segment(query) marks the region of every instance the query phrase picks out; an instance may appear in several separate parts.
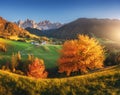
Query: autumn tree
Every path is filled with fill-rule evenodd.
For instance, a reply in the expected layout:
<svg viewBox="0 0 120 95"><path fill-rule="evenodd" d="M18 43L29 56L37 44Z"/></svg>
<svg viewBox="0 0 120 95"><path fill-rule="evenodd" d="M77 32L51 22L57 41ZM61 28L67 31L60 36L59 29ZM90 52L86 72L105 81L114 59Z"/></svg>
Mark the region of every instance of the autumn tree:
<svg viewBox="0 0 120 95"><path fill-rule="evenodd" d="M15 54L13 52L11 59L10 68L12 72L15 72L16 68L18 64L17 59Z"/></svg>
<svg viewBox="0 0 120 95"><path fill-rule="evenodd" d="M30 65L29 63L27 75L32 77L39 78L46 78L48 74L45 70L45 66L43 60L41 59L35 58L35 59Z"/></svg>
<svg viewBox="0 0 120 95"><path fill-rule="evenodd" d="M31 64L34 60L35 59L33 55L29 54L28 55L28 62L31 62Z"/></svg>
<svg viewBox="0 0 120 95"><path fill-rule="evenodd" d="M16 71L16 67L17 69L20 64L21 59L21 55L19 51L17 54L14 54L13 52L11 59L10 68L12 72L15 72Z"/></svg>
<svg viewBox="0 0 120 95"><path fill-rule="evenodd" d="M0 51L6 52L7 50L5 43L0 43Z"/></svg>
<svg viewBox="0 0 120 95"><path fill-rule="evenodd" d="M16 55L17 61L20 61L21 59L21 54L19 50L18 53Z"/></svg>
<svg viewBox="0 0 120 95"><path fill-rule="evenodd" d="M79 34L78 39L74 40L70 40L65 42L63 45L61 52L61 55L58 61L59 71L61 73L65 72L67 75L68 76L73 72L80 71L81 73L85 73L89 71L90 70L96 69L97 68L101 68L103 67L104 55L104 51L103 47L99 44L97 40L93 38L91 38L85 35L80 35Z"/></svg>

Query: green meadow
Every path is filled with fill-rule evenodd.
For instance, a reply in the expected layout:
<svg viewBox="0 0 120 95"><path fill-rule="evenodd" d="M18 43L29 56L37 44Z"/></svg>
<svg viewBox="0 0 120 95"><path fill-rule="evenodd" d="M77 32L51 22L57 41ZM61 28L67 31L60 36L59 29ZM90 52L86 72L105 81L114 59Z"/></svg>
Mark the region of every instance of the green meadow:
<svg viewBox="0 0 120 95"><path fill-rule="evenodd" d="M102 69L91 72L87 74L74 76L61 78L56 78L38 79L32 78L27 76L23 76L18 74L16 74L6 71L0 70L0 95L120 95L120 65L115 65L117 66L112 66L106 67ZM59 54L61 47L61 45L44 45L36 46L30 43L21 42L8 40L0 38L0 42L4 42L6 44L7 48L7 52L0 52L0 63L1 65L5 63L5 62L9 62L13 53L17 53L18 51L21 53L23 61L24 60L26 60L28 56L28 54L32 54L36 57L43 59L45 63L46 68L48 69L55 68L57 65L57 59L59 58L60 54Z"/></svg>
<svg viewBox="0 0 120 95"><path fill-rule="evenodd" d="M0 62L2 65L2 61L4 63L8 61L10 61L11 57L13 53L17 53L19 51L21 53L22 57L23 60L28 58L28 54L31 54L35 56L36 57L43 59L46 66L46 68L54 68L57 64L57 60L59 57L59 52L61 48L61 46L59 45L44 45L36 46L30 43L21 42L15 41L7 40L0 38L0 42L2 42L6 43L7 48L7 52L0 52Z"/></svg>

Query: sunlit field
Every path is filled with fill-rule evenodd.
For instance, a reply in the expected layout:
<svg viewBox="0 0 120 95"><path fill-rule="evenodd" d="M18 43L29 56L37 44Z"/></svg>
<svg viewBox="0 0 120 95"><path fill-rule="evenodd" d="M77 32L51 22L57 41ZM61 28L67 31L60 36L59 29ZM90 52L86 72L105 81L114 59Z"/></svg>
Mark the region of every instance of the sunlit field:
<svg viewBox="0 0 120 95"><path fill-rule="evenodd" d="M13 53L17 53L19 51L21 53L23 60L27 59L28 58L28 54L31 54L35 56L36 57L43 59L45 62L44 62L46 66L46 68L53 68L57 66L57 60L59 56L59 54L61 47L60 45L45 45L37 46L30 44L32 43L27 43L23 42L13 41L7 40L0 38L0 41L6 43L7 47L7 52L0 52L0 60L1 58L0 62L2 65L2 62L5 63L8 61L9 62Z"/></svg>
<svg viewBox="0 0 120 95"><path fill-rule="evenodd" d="M0 69L0 91L1 95L21 95L54 95L92 95L119 95L120 93L120 89L119 91L120 85L120 67L119 65L117 66L109 67L105 69L103 69L93 73L79 76L63 78L47 79L36 79L24 76L22 76L4 71L1 71Z"/></svg>

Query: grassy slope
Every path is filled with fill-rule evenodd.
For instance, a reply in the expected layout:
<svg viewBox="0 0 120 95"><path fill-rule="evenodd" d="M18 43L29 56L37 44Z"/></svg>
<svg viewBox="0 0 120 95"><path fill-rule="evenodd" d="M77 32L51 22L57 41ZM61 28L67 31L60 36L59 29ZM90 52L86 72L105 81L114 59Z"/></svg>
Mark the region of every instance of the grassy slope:
<svg viewBox="0 0 120 95"><path fill-rule="evenodd" d="M104 70L89 74L73 77L57 79L58 78L52 79L41 79L37 80L32 78L27 77L14 74L5 71L1 71L0 69L0 94L3 95L120 95L120 66L118 65L119 66L115 66L104 69Z"/></svg>
<svg viewBox="0 0 120 95"><path fill-rule="evenodd" d="M21 52L23 60L24 59L28 58L27 57L27 54L32 54L36 57L44 59L46 67L49 68L55 67L57 62L56 62L59 56L59 51L61 48L61 46L59 45L45 45L37 47L37 46L27 43L21 42L19 42L7 40L0 38L0 42L4 42L8 45L7 50L8 48L8 51L4 53L5 52L0 52L0 64L5 63L5 60L9 61L8 60L10 59L13 52L16 53L19 51ZM100 40L101 43L107 47L107 49L108 49L113 52L117 52L120 51L120 47L119 43L108 40L109 41L104 40Z"/></svg>
<svg viewBox="0 0 120 95"><path fill-rule="evenodd" d="M10 73L5 71L0 71L0 95L119 95L120 93L120 66L115 66L113 67L107 68L101 71L95 73L89 74L84 75L80 76L66 78L56 79L58 78L52 79L40 79L38 80L31 78ZM54 66L55 66L55 62L58 57L58 52L57 52L60 48L62 46L58 46L50 45L37 47L33 45L20 42L17 42L0 39L1 42L5 42L4 41L8 44L8 51L5 53L0 53L1 58L0 59L8 58L9 59L12 52L14 52L21 51L23 58L27 58L27 54L30 53L34 54L34 55L44 59L47 67L50 68Z"/></svg>
<svg viewBox="0 0 120 95"><path fill-rule="evenodd" d="M44 59L46 67L49 68L55 67L57 62L56 63L58 56L59 58L59 51L61 47L60 45L50 45L36 46L28 43L13 41L2 39L0 37L0 42L5 42L7 45L7 52L3 53L5 52L0 52L0 57L1 55L0 60L1 60L0 62L2 65L3 61L7 60L11 58L12 53L17 53L19 51L21 52L23 60L24 59L26 59L28 54L32 54L36 57Z"/></svg>

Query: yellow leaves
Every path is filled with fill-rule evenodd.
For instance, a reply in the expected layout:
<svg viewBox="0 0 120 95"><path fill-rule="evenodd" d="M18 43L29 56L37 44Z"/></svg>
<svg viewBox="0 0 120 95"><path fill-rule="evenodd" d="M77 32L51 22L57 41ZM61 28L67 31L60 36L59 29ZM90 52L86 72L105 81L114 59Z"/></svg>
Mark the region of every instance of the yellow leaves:
<svg viewBox="0 0 120 95"><path fill-rule="evenodd" d="M99 44L97 40L93 38L91 38L85 35L79 35L77 40L73 40L67 41L63 44L63 47L61 51L61 57L59 59L59 70L62 72L66 72L68 76L69 74L70 76L70 73L75 71L79 71L79 70L84 73L88 71L88 69L99 68L101 68L103 66L104 56L104 51L103 47Z"/></svg>

